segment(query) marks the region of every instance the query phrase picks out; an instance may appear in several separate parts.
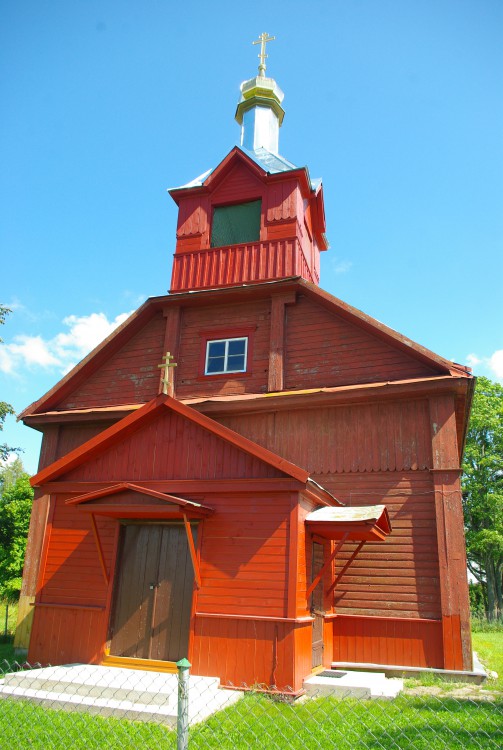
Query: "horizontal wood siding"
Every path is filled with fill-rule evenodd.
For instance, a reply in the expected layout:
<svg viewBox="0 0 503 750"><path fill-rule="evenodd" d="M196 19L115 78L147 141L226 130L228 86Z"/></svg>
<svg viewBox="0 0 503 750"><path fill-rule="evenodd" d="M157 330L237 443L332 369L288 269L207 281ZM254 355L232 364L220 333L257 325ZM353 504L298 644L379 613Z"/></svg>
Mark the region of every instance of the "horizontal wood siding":
<svg viewBox="0 0 503 750"><path fill-rule="evenodd" d="M370 663L374 664L436 668L443 668L442 625L441 621L385 619L362 617L351 617L341 616L333 620L333 663Z"/></svg>
<svg viewBox="0 0 503 750"><path fill-rule="evenodd" d="M193 674L212 676L219 675L223 685L232 685L238 687L248 687L260 685L266 687L273 685L283 688L290 687L299 690L302 684L302 679L309 673L309 669L296 679L294 671L294 624L290 623L253 620L243 620L228 618L210 618L196 615L194 643L191 660Z"/></svg>
<svg viewBox="0 0 503 750"><path fill-rule="evenodd" d="M434 370L398 349L325 309L304 297L299 297L297 304L287 308L285 377L287 389L298 389L403 379L435 374Z"/></svg>
<svg viewBox="0 0 503 750"><path fill-rule="evenodd" d="M346 475L316 476L317 480L349 506L357 506L381 503L385 504L390 515L392 531L384 543L366 543L336 586L334 597L336 613L395 617L436 619L441 617L440 578L435 520L435 506L431 475L425 471L405 474ZM336 572L340 571L354 550L357 543L343 545L336 559Z"/></svg>
<svg viewBox="0 0 503 750"><path fill-rule="evenodd" d="M268 377L271 303L267 299L252 303L236 305L216 305L211 308L191 308L184 311L182 319L180 352L184 352L178 364L176 375L176 397L182 399L202 395L224 395L244 393L266 392ZM232 329L234 337L239 335L240 327L251 338L253 351L245 375L236 377L232 375L211 377L204 376L205 333L211 331L211 337L216 339L225 336L226 330Z"/></svg>
<svg viewBox="0 0 503 750"><path fill-rule="evenodd" d="M35 609L28 659L46 664L60 664L76 662L91 663L99 660L106 637L107 620L106 609L107 589L100 564L98 551L91 528L90 517L76 508L64 505L66 495L62 495L52 499L55 504L45 566L41 574L40 586ZM105 519L96 519L106 566L110 575L114 544L115 522Z"/></svg>
<svg viewBox="0 0 503 750"><path fill-rule="evenodd" d="M402 401L352 405L245 415L218 417L220 422L314 474L421 470L432 466L428 405L427 400L402 400Z"/></svg>
<svg viewBox="0 0 503 750"><path fill-rule="evenodd" d="M212 496L207 502L215 509L215 514L205 520L201 536L201 574L202 586L198 595L197 612L282 617L287 616L288 550L290 499L288 494L268 495L253 495L221 498Z"/></svg>
<svg viewBox="0 0 503 750"><path fill-rule="evenodd" d="M58 410L106 406L147 402L157 394L159 389L159 372L158 365L161 361L165 326L165 321L162 313L158 313L151 321L126 344L72 393L57 406Z"/></svg>
<svg viewBox="0 0 503 750"><path fill-rule="evenodd" d="M78 507L64 505L65 495L56 496L46 563L38 600L42 603L105 606L107 591L100 564L99 556L91 525L91 521L88 514L81 511ZM115 529L115 522L108 519L98 518L97 524L105 560L110 574Z"/></svg>
<svg viewBox="0 0 503 750"><path fill-rule="evenodd" d="M252 173L249 167L241 162L239 162L228 172L225 178L213 190L211 194L211 199L212 205L217 205L239 203L261 198L265 192L265 185L259 177Z"/></svg>

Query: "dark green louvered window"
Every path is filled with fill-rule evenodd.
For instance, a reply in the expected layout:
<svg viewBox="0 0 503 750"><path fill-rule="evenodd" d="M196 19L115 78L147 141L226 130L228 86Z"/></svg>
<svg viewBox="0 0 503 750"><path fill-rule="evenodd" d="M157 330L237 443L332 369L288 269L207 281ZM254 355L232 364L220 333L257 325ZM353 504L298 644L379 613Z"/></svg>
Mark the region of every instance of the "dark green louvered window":
<svg viewBox="0 0 503 750"><path fill-rule="evenodd" d="M260 237L261 199L241 204L226 206L214 207L211 237L211 247L220 247L229 245L249 243L258 241Z"/></svg>

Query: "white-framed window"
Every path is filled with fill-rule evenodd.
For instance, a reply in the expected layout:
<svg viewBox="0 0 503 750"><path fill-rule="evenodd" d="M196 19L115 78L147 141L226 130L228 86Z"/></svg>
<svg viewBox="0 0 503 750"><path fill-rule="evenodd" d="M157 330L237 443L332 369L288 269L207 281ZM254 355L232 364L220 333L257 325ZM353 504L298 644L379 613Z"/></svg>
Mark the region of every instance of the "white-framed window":
<svg viewBox="0 0 503 750"><path fill-rule="evenodd" d="M208 375L230 373L240 373L246 371L247 361L248 337L241 337L237 338L232 338L212 340L207 340L205 367L205 374Z"/></svg>

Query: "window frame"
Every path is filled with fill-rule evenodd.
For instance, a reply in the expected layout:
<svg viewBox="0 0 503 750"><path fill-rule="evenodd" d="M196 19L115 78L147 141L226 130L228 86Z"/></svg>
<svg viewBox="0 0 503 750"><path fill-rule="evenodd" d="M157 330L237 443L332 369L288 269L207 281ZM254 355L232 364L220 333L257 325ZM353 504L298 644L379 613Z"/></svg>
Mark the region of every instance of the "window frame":
<svg viewBox="0 0 503 750"><path fill-rule="evenodd" d="M252 375L253 352L254 336L257 326L242 326L234 328L225 328L200 331L201 338L198 380L205 380L232 379L248 377ZM242 339L247 338L245 369L244 371L231 371L215 373L207 373L206 370L208 343L216 341L235 339Z"/></svg>
<svg viewBox="0 0 503 750"><path fill-rule="evenodd" d="M206 343L205 372L205 376L212 375L233 374L244 373L246 372L248 360L248 336L240 336L242 337L237 337L214 339L208 339ZM238 342L245 341L244 352L244 369L228 369L229 347L230 342ZM208 372L208 368L210 356L210 346L215 343L225 343L224 354L224 369L216 371Z"/></svg>
<svg viewBox="0 0 503 750"><path fill-rule="evenodd" d="M209 245L210 249L217 249L223 247L231 247L235 245L242 245L255 244L261 241L264 217L263 195L255 198L250 198L237 202L217 204L212 204L211 209L211 222L209 228ZM259 203L260 205L259 216L258 235L257 239L243 241L235 243L220 245L213 245L213 239L214 219L215 211L221 209L230 209L252 203Z"/></svg>

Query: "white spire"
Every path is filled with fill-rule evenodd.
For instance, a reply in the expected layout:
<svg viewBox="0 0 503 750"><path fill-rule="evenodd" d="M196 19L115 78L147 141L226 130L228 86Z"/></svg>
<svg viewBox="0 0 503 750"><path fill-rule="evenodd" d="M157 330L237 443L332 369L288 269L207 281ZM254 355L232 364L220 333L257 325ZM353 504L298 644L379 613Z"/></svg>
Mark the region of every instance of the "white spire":
<svg viewBox="0 0 503 750"><path fill-rule="evenodd" d="M235 118L241 126L241 146L246 149L252 151L262 148L276 155L279 153L279 129L283 121L284 111L281 106L284 94L274 80L265 76L266 67L265 62L266 57L265 48L266 42L276 39L264 32L254 44L261 44L259 75L241 84L241 97L236 112Z"/></svg>

